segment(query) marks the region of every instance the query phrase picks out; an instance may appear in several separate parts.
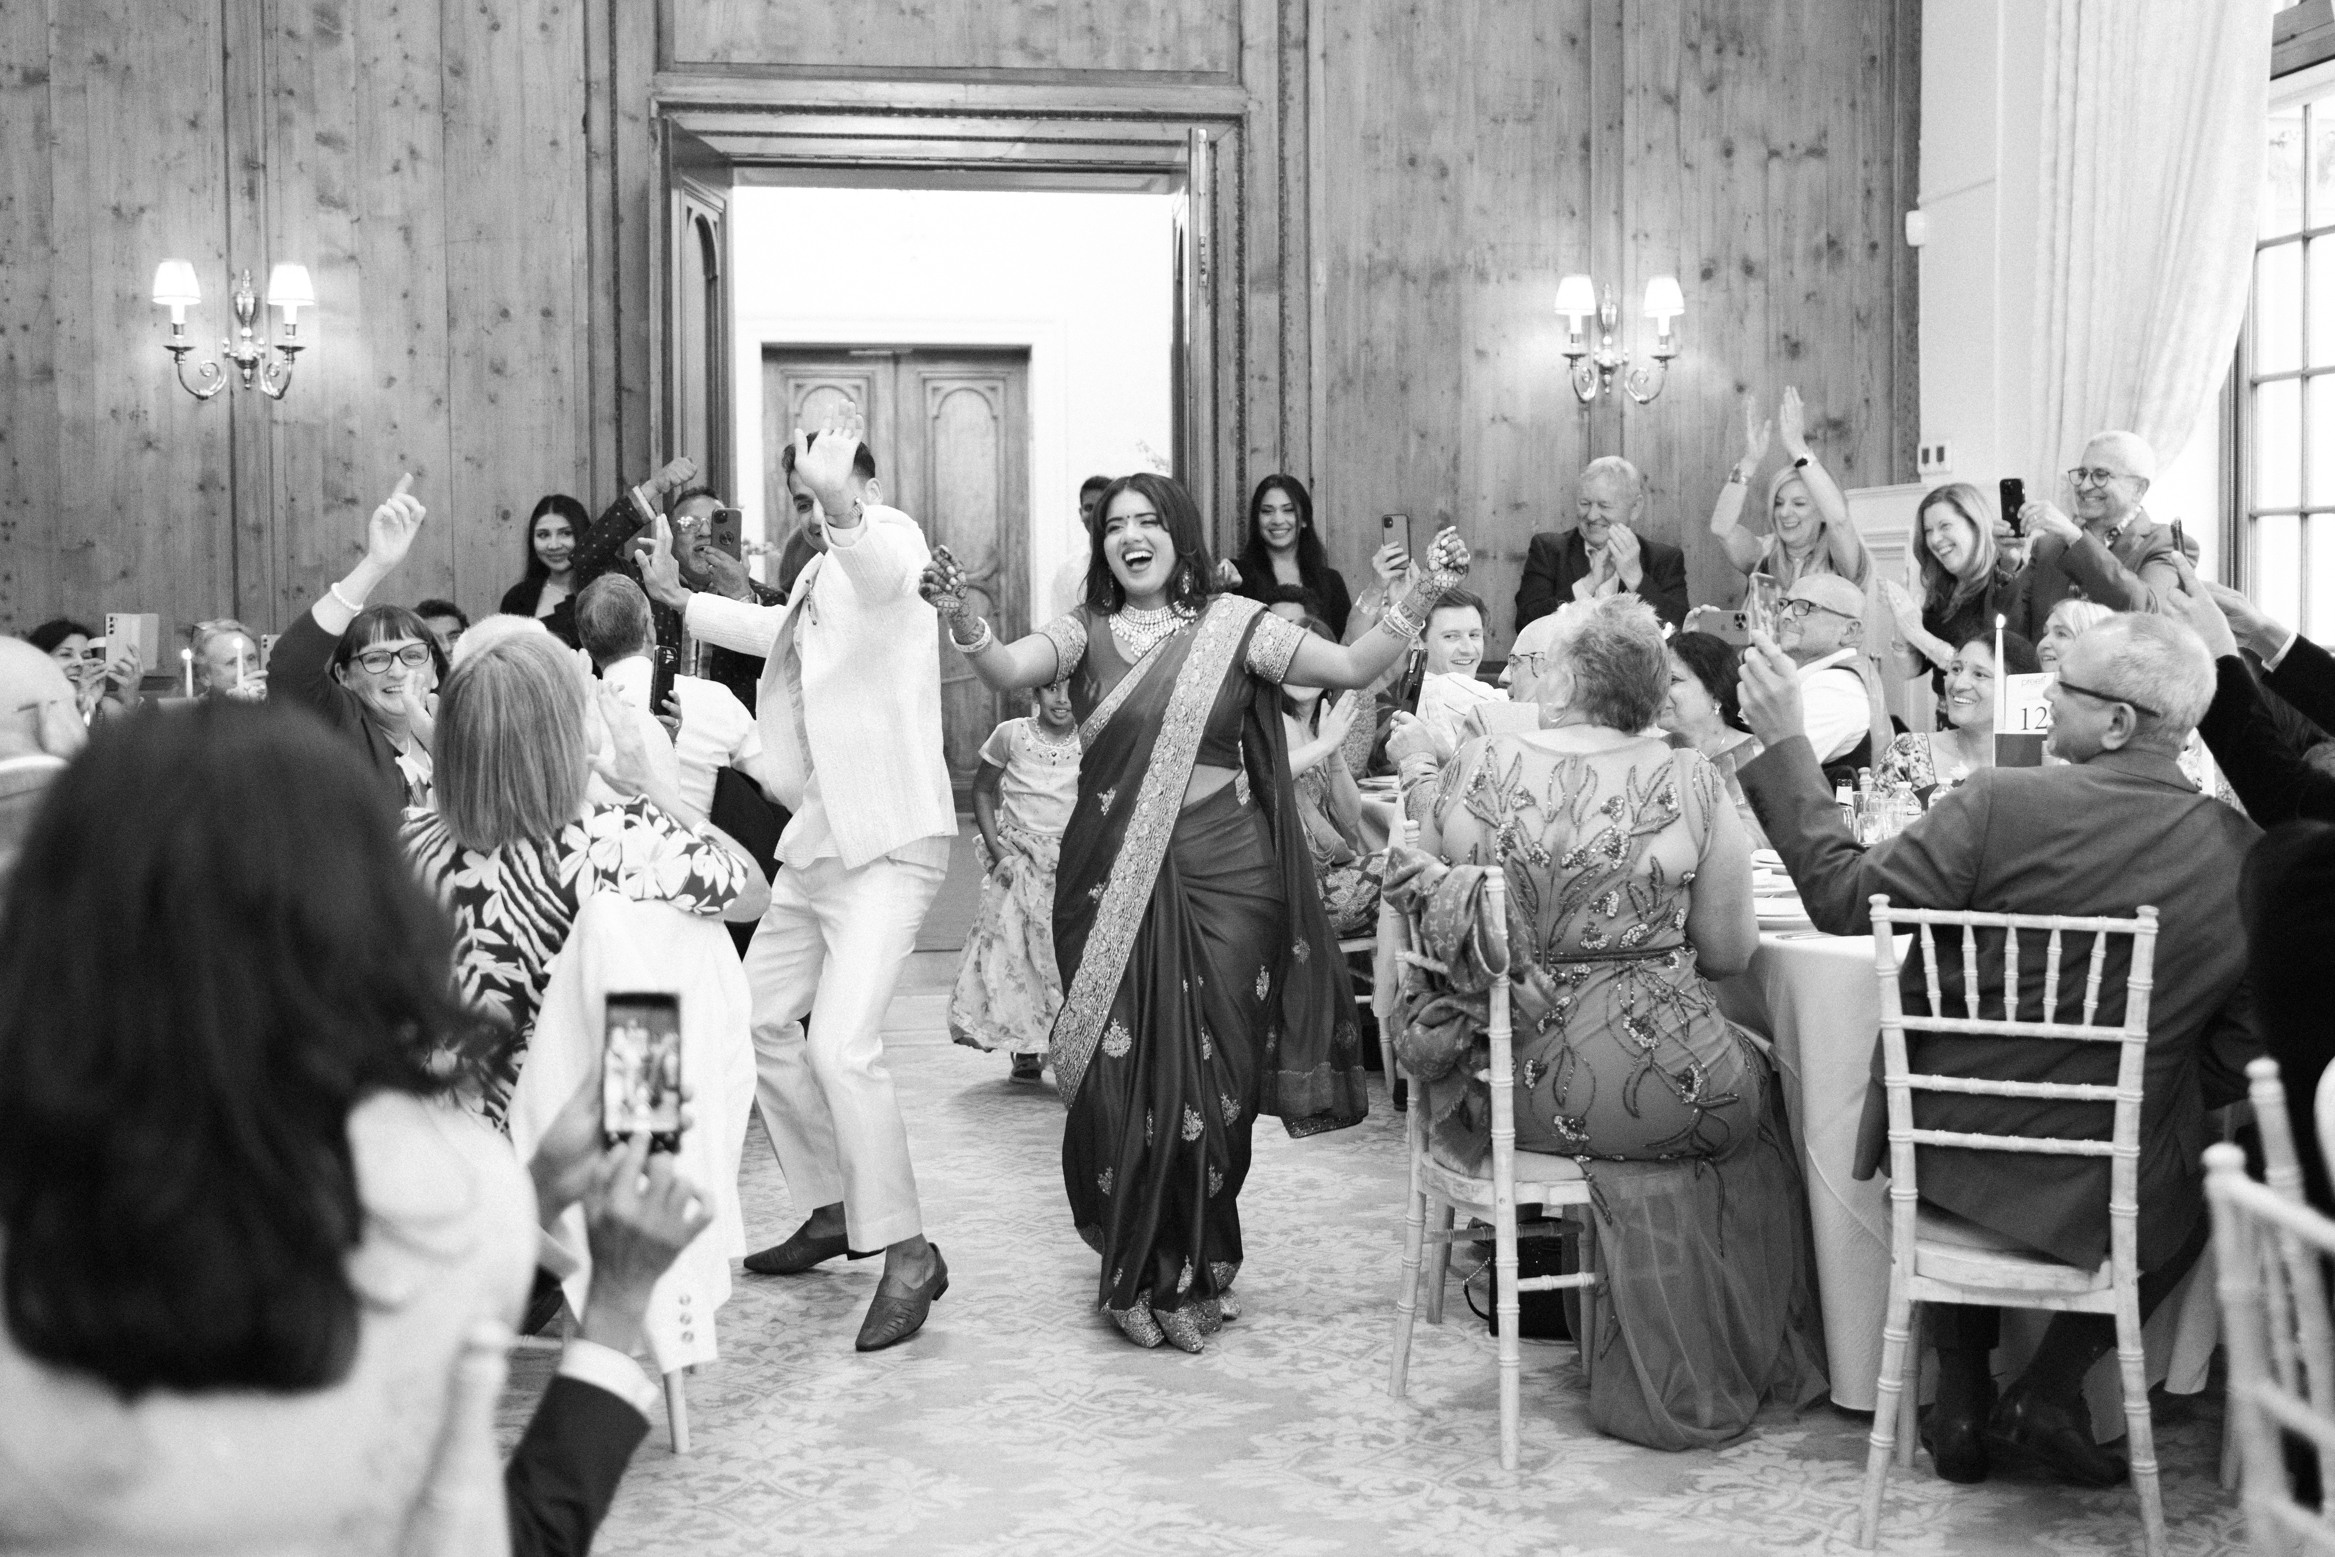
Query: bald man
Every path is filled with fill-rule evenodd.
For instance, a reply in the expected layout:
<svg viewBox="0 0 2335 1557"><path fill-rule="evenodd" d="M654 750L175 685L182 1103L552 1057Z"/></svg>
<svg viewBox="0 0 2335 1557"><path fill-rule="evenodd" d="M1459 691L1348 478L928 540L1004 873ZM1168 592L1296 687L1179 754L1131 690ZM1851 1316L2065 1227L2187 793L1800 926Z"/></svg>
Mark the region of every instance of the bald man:
<svg viewBox="0 0 2335 1557"><path fill-rule="evenodd" d="M2170 612L2181 586L2174 558L2190 548L2176 526L2159 523L2141 506L2156 472L2157 458L2151 446L2134 432L2113 430L2094 435L2068 475L2077 511L2073 518L2048 501L2032 500L2019 513L2031 547L2025 621L2008 625L2034 641L2052 610L2065 598L2087 598L2119 611Z"/></svg>
<svg viewBox="0 0 2335 1557"><path fill-rule="evenodd" d="M74 690L55 660L21 639L0 638L0 895L4 895L8 880L46 788L87 739L77 708Z"/></svg>

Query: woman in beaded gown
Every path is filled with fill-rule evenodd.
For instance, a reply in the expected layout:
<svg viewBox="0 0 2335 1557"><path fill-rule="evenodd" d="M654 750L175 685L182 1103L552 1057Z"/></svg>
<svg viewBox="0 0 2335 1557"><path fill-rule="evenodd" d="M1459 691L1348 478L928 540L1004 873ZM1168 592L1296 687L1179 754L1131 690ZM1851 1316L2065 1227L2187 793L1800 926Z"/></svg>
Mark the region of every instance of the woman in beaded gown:
<svg viewBox="0 0 2335 1557"><path fill-rule="evenodd" d="M1372 681L1416 639L1434 589L1456 583L1467 557L1455 534L1439 538L1431 565L1441 572L1353 646L1319 640L1251 600L1217 593L1200 515L1179 483L1143 472L1111 484L1094 527L1084 603L1009 645L972 611L962 570L940 547L921 584L976 674L997 691L1069 680L1083 748L1077 802L1063 839L1053 921L1065 999L1049 1043L1059 1092L1069 1108L1063 1151L1065 1186L1077 1230L1101 1254L1099 1304L1132 1341L1192 1350L1239 1309L1231 1289L1243 1255L1236 1199L1249 1165L1251 1128L1258 1113L1276 1114L1297 1137L1357 1123L1366 1107L1353 1000L1319 896L1289 774L1278 683L1349 689Z"/></svg>
<svg viewBox="0 0 2335 1557"><path fill-rule="evenodd" d="M1591 1370L1592 1420L1604 1431L1659 1447L1709 1446L1740 1434L1766 1398L1799 1405L1825 1388L1803 1188L1769 1057L1721 1013L1707 975L1740 972L1758 943L1750 896L1749 846L1723 783L1707 759L1644 734L1668 693L1668 663L1659 623L1649 607L1625 596L1569 610L1538 688L1543 729L1469 744L1445 769L1421 848L1452 866L1503 866L1508 884L1517 1149L1575 1158L1595 1187L1599 1267L1606 1277ZM1466 1166L1489 1157L1490 1102L1474 1065L1461 1063L1424 1087L1432 1138L1440 1155ZM1443 866L1413 858L1389 868L1397 901L1428 898L1428 949L1441 956L1437 894Z"/></svg>

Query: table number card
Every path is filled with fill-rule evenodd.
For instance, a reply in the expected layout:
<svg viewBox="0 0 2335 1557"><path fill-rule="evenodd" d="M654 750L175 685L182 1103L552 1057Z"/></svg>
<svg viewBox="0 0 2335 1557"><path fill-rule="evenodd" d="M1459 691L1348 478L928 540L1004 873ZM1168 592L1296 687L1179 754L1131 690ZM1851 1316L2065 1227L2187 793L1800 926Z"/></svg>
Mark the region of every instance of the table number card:
<svg viewBox="0 0 2335 1557"><path fill-rule="evenodd" d="M2045 743L2051 727L2051 708L2048 693L2055 678L2050 674L2019 674L1998 679L1998 716L1995 735L1995 756L1997 767L2040 767Z"/></svg>

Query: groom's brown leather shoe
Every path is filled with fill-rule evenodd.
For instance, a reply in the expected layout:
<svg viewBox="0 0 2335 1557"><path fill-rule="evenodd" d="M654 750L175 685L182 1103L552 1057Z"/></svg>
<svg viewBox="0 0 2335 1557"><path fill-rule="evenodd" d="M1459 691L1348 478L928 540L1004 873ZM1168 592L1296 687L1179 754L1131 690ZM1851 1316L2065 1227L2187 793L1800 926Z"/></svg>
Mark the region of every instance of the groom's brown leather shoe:
<svg viewBox="0 0 2335 1557"><path fill-rule="evenodd" d="M904 1294L887 1293L880 1282L854 1346L861 1352L874 1352L905 1341L924 1325L932 1303L946 1293L949 1283L948 1269L937 1244L933 1244L934 1273L922 1284Z"/></svg>

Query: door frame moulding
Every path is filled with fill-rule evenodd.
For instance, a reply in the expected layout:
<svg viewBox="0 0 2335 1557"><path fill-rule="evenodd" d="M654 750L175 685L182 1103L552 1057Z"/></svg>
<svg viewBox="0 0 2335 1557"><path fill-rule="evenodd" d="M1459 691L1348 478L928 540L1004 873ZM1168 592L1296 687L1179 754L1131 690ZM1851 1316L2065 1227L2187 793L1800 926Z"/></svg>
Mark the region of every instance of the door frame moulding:
<svg viewBox="0 0 2335 1557"><path fill-rule="evenodd" d="M1250 99L1238 85L1111 85L906 81L871 82L662 73L651 82L651 119L695 136L734 161L737 184L848 184L863 187L1181 191L1191 183L1193 137L1206 137L1216 177L1203 180L1208 209L1194 214L1211 240L1199 313L1209 326L1194 348L1194 377L1209 387L1204 417L1212 459L1178 450L1179 472L1198 464L1210 490L1193 494L1206 514L1237 515L1240 496L1224 489L1244 466L1248 357L1240 279L1245 273L1244 193L1239 182ZM661 385L651 407L665 404L666 347L655 339L650 358ZM654 265L653 296L668 296L669 279ZM652 449L662 451L667 431L661 421L652 428ZM652 209L664 212L670 192L659 187Z"/></svg>

